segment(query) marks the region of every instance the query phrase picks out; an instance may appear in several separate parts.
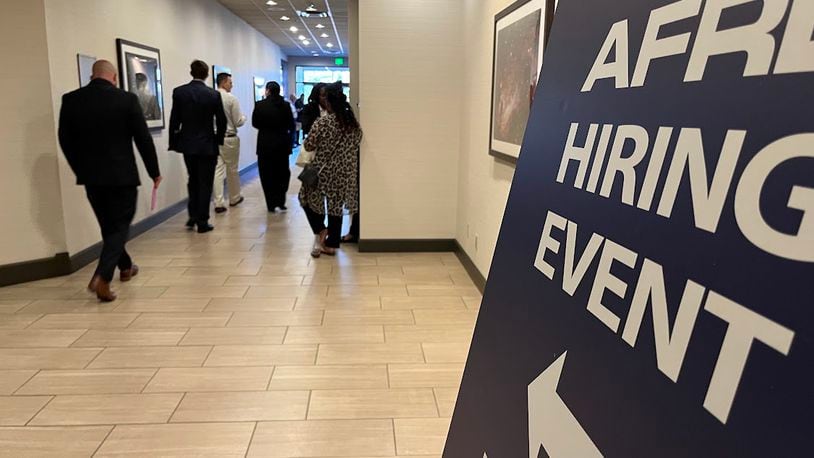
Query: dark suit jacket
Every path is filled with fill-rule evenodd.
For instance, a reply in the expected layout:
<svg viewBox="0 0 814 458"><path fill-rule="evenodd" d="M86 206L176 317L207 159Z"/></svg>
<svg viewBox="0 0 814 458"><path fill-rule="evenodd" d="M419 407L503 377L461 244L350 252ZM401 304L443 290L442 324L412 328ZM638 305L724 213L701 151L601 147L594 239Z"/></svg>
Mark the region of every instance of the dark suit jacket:
<svg viewBox="0 0 814 458"><path fill-rule="evenodd" d="M269 97L257 103L253 112L252 125L258 130L257 147L257 155L289 155L292 151L292 134L295 129L295 123L290 104L282 98L283 97Z"/></svg>
<svg viewBox="0 0 814 458"><path fill-rule="evenodd" d="M219 145L223 145L227 126L227 120L224 111L220 93L198 80L194 80L188 84L175 88L173 95L173 104L170 118L169 149L185 154L194 155L212 155L217 156L219 152Z"/></svg>
<svg viewBox="0 0 814 458"><path fill-rule="evenodd" d="M160 175L155 147L137 96L117 88L109 82L101 79L94 79L86 86L63 96L58 129L59 143L69 164L77 177L77 184L95 186L137 186L141 184L133 150L134 140L150 177L154 178Z"/></svg>

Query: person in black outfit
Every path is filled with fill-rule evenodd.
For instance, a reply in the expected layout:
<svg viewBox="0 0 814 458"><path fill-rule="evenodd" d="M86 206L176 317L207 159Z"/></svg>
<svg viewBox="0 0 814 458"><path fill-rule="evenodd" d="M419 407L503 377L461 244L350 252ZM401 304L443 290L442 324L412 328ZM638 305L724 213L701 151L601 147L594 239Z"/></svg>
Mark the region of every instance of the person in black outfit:
<svg viewBox="0 0 814 458"><path fill-rule="evenodd" d="M173 104L170 118L169 149L183 154L188 173L189 219L186 225L191 229L197 225L199 233L209 232L215 228L209 224L209 213L215 173L220 146L224 144L227 122L220 93L206 85L205 81L209 74L209 67L204 61L196 60L191 63L191 75L194 81L174 89L173 96Z"/></svg>
<svg viewBox="0 0 814 458"><path fill-rule="evenodd" d="M314 123L321 115L321 111L325 109L325 89L327 85L324 83L318 83L313 88L308 99L308 103L302 108L300 119L301 117L302 131L305 137L308 135Z"/></svg>
<svg viewBox="0 0 814 458"><path fill-rule="evenodd" d="M132 144L135 142L149 176L153 179L155 189L160 185L161 177L155 148L137 95L118 89L116 69L109 61L99 60L93 66L91 82L86 86L63 96L59 119L58 135L60 146L77 179L77 184L85 186L87 196L101 229L103 246L98 266L88 287L101 301L110 302L117 298L109 288L117 266L120 271L120 280L126 282L138 273L138 269L126 251L125 246L129 236L129 229L135 214L140 180Z"/></svg>
<svg viewBox="0 0 814 458"><path fill-rule="evenodd" d="M256 104L252 118L252 124L258 131L257 146L258 166L261 183L269 212L274 213L278 207L281 211L286 211L286 196L290 181L289 157L292 152L291 136L295 129L295 124L291 106L280 94L281 89L279 84L273 81L266 84L266 98Z"/></svg>

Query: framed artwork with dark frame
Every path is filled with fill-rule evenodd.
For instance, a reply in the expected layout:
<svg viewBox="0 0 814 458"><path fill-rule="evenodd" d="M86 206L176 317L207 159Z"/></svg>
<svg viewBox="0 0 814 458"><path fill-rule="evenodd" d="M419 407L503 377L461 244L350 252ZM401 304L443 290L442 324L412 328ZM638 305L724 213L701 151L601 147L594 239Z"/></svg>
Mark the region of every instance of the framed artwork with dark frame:
<svg viewBox="0 0 814 458"><path fill-rule="evenodd" d="M162 72L159 49L120 39L116 39L118 59L120 87L124 90L137 95L149 129L163 129L165 125L163 94Z"/></svg>
<svg viewBox="0 0 814 458"><path fill-rule="evenodd" d="M555 0L518 0L495 16L494 29L492 87L490 133L490 154L507 162L516 163L519 156L542 64L543 55L553 19L555 7Z"/></svg>

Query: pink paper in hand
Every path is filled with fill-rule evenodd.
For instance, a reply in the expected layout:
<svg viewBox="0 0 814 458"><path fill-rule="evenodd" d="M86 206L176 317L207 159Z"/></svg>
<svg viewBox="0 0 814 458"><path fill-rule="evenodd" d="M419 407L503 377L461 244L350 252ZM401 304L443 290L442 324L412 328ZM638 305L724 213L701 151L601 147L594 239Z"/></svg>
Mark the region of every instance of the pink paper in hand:
<svg viewBox="0 0 814 458"><path fill-rule="evenodd" d="M152 191L151 202L150 211L154 211L156 207L157 203L157 188L153 187Z"/></svg>

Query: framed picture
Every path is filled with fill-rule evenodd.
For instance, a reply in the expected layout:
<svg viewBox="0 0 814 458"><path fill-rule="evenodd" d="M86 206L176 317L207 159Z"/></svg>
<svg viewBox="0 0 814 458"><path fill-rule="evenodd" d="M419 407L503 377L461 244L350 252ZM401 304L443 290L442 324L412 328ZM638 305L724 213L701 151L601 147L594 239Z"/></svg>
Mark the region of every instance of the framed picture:
<svg viewBox="0 0 814 458"><path fill-rule="evenodd" d="M542 64L543 54L553 19L555 6L555 0L519 0L495 16L493 53L492 102L490 130L490 154L496 157L515 164L519 156Z"/></svg>
<svg viewBox="0 0 814 458"><path fill-rule="evenodd" d="M149 129L163 129L165 125L161 63L159 50L154 48L117 38L117 45L120 86L126 91L137 95Z"/></svg>
<svg viewBox="0 0 814 458"><path fill-rule="evenodd" d="M86 86L90 82L92 74L92 68L97 59L93 56L90 56L81 54L77 54L77 60L79 80L79 86L82 87Z"/></svg>
<svg viewBox="0 0 814 458"><path fill-rule="evenodd" d="M217 89L217 75L221 73L226 73L231 75L232 73L231 69L228 67L216 65L213 65L212 70L211 78L214 89Z"/></svg>
<svg viewBox="0 0 814 458"><path fill-rule="evenodd" d="M264 78L255 76L253 79L254 94L255 102L258 102L264 99L265 95L265 86L266 82Z"/></svg>

